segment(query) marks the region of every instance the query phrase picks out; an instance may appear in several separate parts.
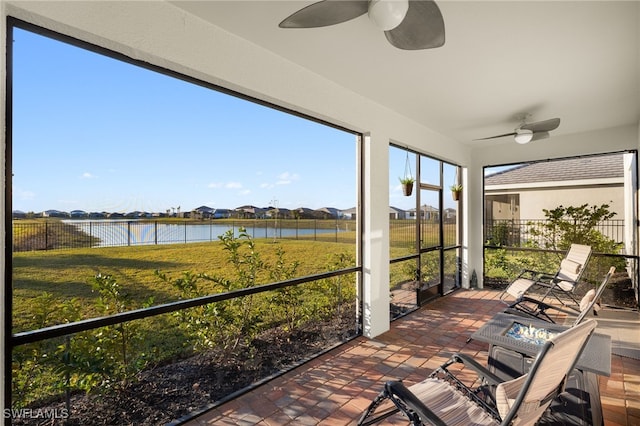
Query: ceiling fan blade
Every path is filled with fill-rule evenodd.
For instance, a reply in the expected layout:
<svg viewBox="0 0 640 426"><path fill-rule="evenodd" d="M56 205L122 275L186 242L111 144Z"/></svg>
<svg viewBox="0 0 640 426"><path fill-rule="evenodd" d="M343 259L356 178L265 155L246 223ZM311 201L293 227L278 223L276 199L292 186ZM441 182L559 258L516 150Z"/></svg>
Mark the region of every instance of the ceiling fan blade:
<svg viewBox="0 0 640 426"><path fill-rule="evenodd" d="M543 132L534 132L531 141L534 141L549 138L550 135L549 132L545 131Z"/></svg>
<svg viewBox="0 0 640 426"><path fill-rule="evenodd" d="M508 136L512 136L516 135L516 132L509 132L511 133L500 134L502 135L497 135L489 137L477 139L474 139L474 141L487 140L505 137Z"/></svg>
<svg viewBox="0 0 640 426"><path fill-rule="evenodd" d="M333 25L348 21L367 13L368 9L368 0L324 0L312 4L301 9L283 20L279 25L280 28L313 28Z"/></svg>
<svg viewBox="0 0 640 426"><path fill-rule="evenodd" d="M409 0L409 8L403 21L395 28L385 32L386 38L394 47L405 50L417 50L441 47L445 42L445 30L443 17L439 8L435 2L431 0Z"/></svg>
<svg viewBox="0 0 640 426"><path fill-rule="evenodd" d="M539 132L547 132L555 129L559 127L560 122L560 118L555 118L547 120L533 123L525 124L519 128L523 129L527 129L533 131L534 133Z"/></svg>

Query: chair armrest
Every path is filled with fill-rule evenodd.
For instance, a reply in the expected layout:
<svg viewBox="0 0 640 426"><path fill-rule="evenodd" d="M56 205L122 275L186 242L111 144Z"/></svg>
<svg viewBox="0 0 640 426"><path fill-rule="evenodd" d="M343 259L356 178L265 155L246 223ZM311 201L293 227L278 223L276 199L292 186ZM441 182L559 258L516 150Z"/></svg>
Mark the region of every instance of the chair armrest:
<svg viewBox="0 0 640 426"><path fill-rule="evenodd" d="M521 278L527 275L532 278L536 278L535 277L545 274L542 272L529 269L522 269L519 274L516 278Z"/></svg>
<svg viewBox="0 0 640 426"><path fill-rule="evenodd" d="M553 273L537 271L529 269L523 269L515 279L524 278L529 279L533 281L533 285L539 285L545 287L551 286L557 276Z"/></svg>
<svg viewBox="0 0 640 426"><path fill-rule="evenodd" d="M446 426L446 423L443 421L421 401L400 381L390 381L385 384L385 390L390 399L400 410L404 412L407 416L414 424L418 424L417 421L428 422L437 426ZM419 419L416 419L411 412L407 412L407 407L419 416Z"/></svg>
<svg viewBox="0 0 640 426"><path fill-rule="evenodd" d="M540 300L525 296L523 296L519 302L527 302L538 305L540 311L543 312L548 309L560 312L567 314L574 315L577 313L573 310L564 309L560 306L548 304Z"/></svg>
<svg viewBox="0 0 640 426"><path fill-rule="evenodd" d="M483 381L490 385L496 385L505 381L493 373L479 363L474 359L464 354L459 353L452 355L451 362L444 365L450 365L454 362L463 363L465 367L469 368L475 372Z"/></svg>
<svg viewBox="0 0 640 426"><path fill-rule="evenodd" d="M541 287L548 288L553 287L558 280L557 279L556 275L552 274L542 273L535 278L533 285L536 285Z"/></svg>
<svg viewBox="0 0 640 426"><path fill-rule="evenodd" d="M546 310L548 309L555 310L567 313L571 313L555 306L550 304L546 303L542 300L523 295L515 302L510 305L509 304L509 308L522 312L526 315L533 317L538 317L541 313L547 317ZM522 303L528 303L536 306L536 308L534 309ZM513 311L508 313L514 313ZM550 320L552 318L547 318Z"/></svg>

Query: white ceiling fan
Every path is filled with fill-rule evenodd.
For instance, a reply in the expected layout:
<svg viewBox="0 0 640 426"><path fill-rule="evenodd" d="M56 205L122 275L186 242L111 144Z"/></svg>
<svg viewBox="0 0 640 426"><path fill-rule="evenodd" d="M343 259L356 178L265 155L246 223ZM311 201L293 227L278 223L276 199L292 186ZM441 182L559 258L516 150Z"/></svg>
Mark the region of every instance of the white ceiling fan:
<svg viewBox="0 0 640 426"><path fill-rule="evenodd" d="M525 144L537 140L548 138L551 134L549 132L558 128L560 124L560 118L554 118L542 121L530 123L526 123L526 119L530 116L527 114L523 115L521 124L511 132L474 140L486 140L500 138L510 136L514 136L515 141L520 144Z"/></svg>
<svg viewBox="0 0 640 426"><path fill-rule="evenodd" d="M302 8L285 19L279 24L279 28L315 28L339 24L356 18L362 15L367 14L377 27L383 30L387 39L394 47L405 50L417 50L441 47L445 41L444 21L439 8L433 0L323 0Z"/></svg>

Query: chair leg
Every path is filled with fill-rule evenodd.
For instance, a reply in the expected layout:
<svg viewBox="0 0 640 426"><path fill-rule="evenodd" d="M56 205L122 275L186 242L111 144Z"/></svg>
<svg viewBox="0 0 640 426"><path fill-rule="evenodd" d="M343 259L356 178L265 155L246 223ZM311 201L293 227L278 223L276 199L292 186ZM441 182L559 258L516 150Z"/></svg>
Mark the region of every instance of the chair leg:
<svg viewBox="0 0 640 426"><path fill-rule="evenodd" d="M574 306L565 302L558 294L555 290L555 285L552 285L543 296L540 301L544 301L546 297L552 296L562 305L579 312L579 308L575 307L580 305L579 303L571 293L561 290L559 290L564 296L570 298Z"/></svg>
<svg viewBox="0 0 640 426"><path fill-rule="evenodd" d="M358 426L362 426L371 425L379 422L399 412L401 410L394 406L374 416L375 411L383 402L389 398L385 387L378 395L370 404L366 410L360 418L357 424Z"/></svg>

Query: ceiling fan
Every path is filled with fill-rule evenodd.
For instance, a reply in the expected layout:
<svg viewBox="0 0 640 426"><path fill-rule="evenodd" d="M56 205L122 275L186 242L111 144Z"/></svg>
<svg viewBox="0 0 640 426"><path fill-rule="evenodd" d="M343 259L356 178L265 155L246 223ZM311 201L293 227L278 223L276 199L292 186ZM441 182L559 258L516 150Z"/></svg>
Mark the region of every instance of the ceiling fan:
<svg viewBox="0 0 640 426"><path fill-rule="evenodd" d="M529 115L524 115L521 125L512 132L474 140L486 140L510 136L514 136L515 141L520 144L525 144L532 141L548 138L550 136L549 132L559 127L560 123L560 117L532 123L526 123L525 120Z"/></svg>
<svg viewBox="0 0 640 426"><path fill-rule="evenodd" d="M444 21L439 8L433 0L323 0L309 5L297 11L285 19L279 24L279 28L314 28L334 25L351 20L367 13L374 24L384 31L387 39L394 47L405 50L417 50L441 47L445 41Z"/></svg>

